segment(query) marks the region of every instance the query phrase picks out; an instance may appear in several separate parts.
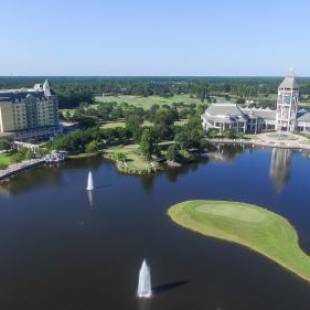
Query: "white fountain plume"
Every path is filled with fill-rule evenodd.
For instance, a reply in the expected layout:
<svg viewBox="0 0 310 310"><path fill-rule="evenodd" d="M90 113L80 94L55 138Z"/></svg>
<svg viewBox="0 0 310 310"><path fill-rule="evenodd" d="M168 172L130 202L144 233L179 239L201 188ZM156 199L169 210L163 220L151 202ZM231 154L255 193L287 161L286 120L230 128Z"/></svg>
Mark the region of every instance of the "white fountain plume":
<svg viewBox="0 0 310 310"><path fill-rule="evenodd" d="M142 266L141 266L139 274L139 279L137 293L137 297L142 298L149 298L152 296L151 281L150 269L146 262L146 260L143 260Z"/></svg>
<svg viewBox="0 0 310 310"><path fill-rule="evenodd" d="M86 190L90 191L94 190L94 185L92 172L90 171L89 170L87 184Z"/></svg>

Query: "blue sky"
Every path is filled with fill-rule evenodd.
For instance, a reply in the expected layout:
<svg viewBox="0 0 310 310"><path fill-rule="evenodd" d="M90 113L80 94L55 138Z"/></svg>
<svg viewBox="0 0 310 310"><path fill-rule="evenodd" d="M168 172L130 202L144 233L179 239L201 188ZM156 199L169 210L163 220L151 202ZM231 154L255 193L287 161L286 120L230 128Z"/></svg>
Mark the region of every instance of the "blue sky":
<svg viewBox="0 0 310 310"><path fill-rule="evenodd" d="M50 1L38 0L0 0L1 13L0 42L0 75L183 75L284 75L289 67L293 67L298 75L310 76L310 0L258 0L218 0L214 1L204 0L122 0L56 0Z"/></svg>

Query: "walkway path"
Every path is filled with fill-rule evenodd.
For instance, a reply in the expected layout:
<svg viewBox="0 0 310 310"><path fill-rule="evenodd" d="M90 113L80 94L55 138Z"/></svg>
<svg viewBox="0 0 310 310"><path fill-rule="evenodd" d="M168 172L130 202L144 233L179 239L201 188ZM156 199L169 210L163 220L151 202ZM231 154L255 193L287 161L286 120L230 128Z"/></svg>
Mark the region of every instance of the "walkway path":
<svg viewBox="0 0 310 310"><path fill-rule="evenodd" d="M261 134L253 135L248 139L208 139L209 142L215 144L239 144L259 146L277 148L282 148L299 149L310 150L310 140L305 137L298 135L292 134L290 133L285 136L283 135L279 135L276 133L263 133Z"/></svg>
<svg viewBox="0 0 310 310"><path fill-rule="evenodd" d="M2 170L0 170L0 181L7 179L15 175L21 171L43 164L45 162L45 158L42 158L38 159L33 159L19 163L11 165L6 169Z"/></svg>

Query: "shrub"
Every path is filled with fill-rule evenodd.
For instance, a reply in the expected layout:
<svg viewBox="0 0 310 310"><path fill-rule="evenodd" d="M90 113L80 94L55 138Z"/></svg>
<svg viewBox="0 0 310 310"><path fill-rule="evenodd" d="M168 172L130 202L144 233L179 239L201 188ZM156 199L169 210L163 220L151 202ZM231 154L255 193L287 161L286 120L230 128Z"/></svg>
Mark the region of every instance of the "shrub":
<svg viewBox="0 0 310 310"><path fill-rule="evenodd" d="M231 139L236 138L236 136L234 132L234 131L227 129L225 130L224 130L222 134L224 138Z"/></svg>
<svg viewBox="0 0 310 310"><path fill-rule="evenodd" d="M97 151L97 144L96 140L94 140L92 141L87 144L86 143L85 149L86 153L93 153Z"/></svg>
<svg viewBox="0 0 310 310"><path fill-rule="evenodd" d="M174 144L173 144L169 146L167 150L166 157L167 159L172 161L176 161L178 154L178 149L176 145Z"/></svg>
<svg viewBox="0 0 310 310"><path fill-rule="evenodd" d="M219 132L219 130L215 128L210 128L207 133L208 138L214 139L215 138L216 138Z"/></svg>
<svg viewBox="0 0 310 310"><path fill-rule="evenodd" d="M152 155L154 151L154 138L150 129L146 128L145 130L144 128L142 135L139 148L141 153L144 158L148 161L150 160Z"/></svg>
<svg viewBox="0 0 310 310"><path fill-rule="evenodd" d="M184 161L192 161L194 159L193 155L189 152L187 150L183 149L182 151L181 149L179 153Z"/></svg>
<svg viewBox="0 0 310 310"><path fill-rule="evenodd" d="M125 154L121 152L117 152L113 154L113 159L116 161L120 162L124 162L128 159L127 158L126 154Z"/></svg>
<svg viewBox="0 0 310 310"><path fill-rule="evenodd" d="M11 144L8 140L4 139L0 139L0 150L7 150L11 148Z"/></svg>
<svg viewBox="0 0 310 310"><path fill-rule="evenodd" d="M33 154L32 150L25 148L23 148L14 153L13 154L11 158L12 162L17 163L21 162L25 160L29 160L29 159L33 158Z"/></svg>

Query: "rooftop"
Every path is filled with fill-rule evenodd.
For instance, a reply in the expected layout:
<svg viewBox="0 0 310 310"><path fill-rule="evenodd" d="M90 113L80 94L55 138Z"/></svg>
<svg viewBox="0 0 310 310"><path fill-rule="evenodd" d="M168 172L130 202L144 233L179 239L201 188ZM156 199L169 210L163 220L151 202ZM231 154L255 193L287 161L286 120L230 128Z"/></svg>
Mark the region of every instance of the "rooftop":
<svg viewBox="0 0 310 310"><path fill-rule="evenodd" d="M0 101L9 101L13 102L15 101L19 101L25 98L29 95L33 96L37 98L41 98L44 96L50 96L52 95L48 81L47 80L42 84L36 84L31 88L8 89L4 89L0 90Z"/></svg>
<svg viewBox="0 0 310 310"><path fill-rule="evenodd" d="M220 116L225 117L230 116L228 117L233 117L244 118L244 114L240 107L236 104L230 103L216 103L218 104L213 104L209 106L205 112L205 113L210 115L219 117Z"/></svg>
<svg viewBox="0 0 310 310"><path fill-rule="evenodd" d="M279 87L279 89L298 89L299 87L298 82L297 84L296 79L294 71L291 69L288 74L282 82Z"/></svg>
<svg viewBox="0 0 310 310"><path fill-rule="evenodd" d="M310 112L307 112L298 117L298 121L310 122Z"/></svg>
<svg viewBox="0 0 310 310"><path fill-rule="evenodd" d="M250 116L271 120L275 120L276 118L276 111L269 108L263 109L265 108L242 108L243 112Z"/></svg>

